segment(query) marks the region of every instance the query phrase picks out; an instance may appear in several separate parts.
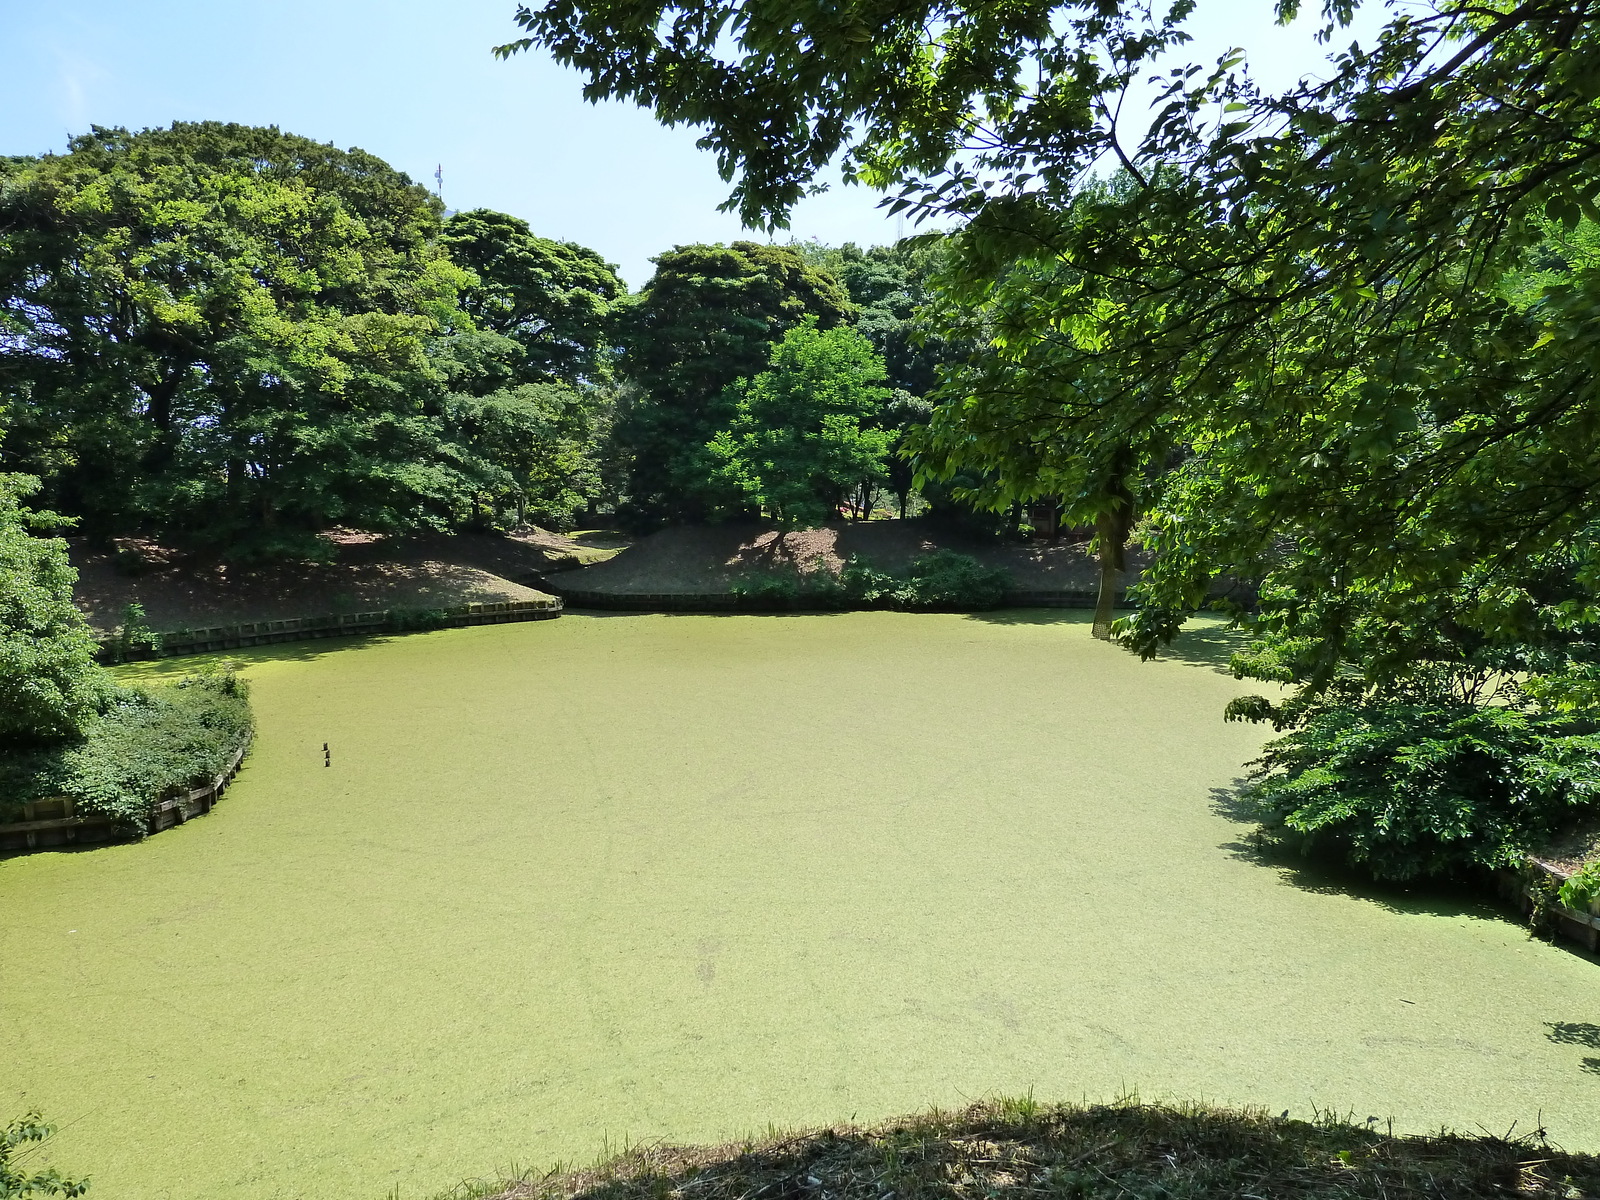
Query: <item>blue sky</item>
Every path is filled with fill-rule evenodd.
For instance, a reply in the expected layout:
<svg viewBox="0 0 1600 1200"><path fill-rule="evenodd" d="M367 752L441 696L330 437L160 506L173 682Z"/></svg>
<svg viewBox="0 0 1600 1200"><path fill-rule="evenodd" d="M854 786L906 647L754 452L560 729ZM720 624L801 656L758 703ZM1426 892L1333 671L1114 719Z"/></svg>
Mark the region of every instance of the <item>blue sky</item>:
<svg viewBox="0 0 1600 1200"><path fill-rule="evenodd" d="M436 164L444 165L444 201L453 208L491 207L523 216L538 233L588 244L618 265L635 289L650 275L649 257L678 244L746 237L735 218L715 211L729 190L689 129L663 129L646 112L621 104L590 105L581 100L579 76L536 54L499 63L489 49L514 37L515 0L146 0L113 5L102 0L0 0L0 153L27 154L63 150L68 136L93 124L143 127L204 118L270 125L344 147L359 146L431 185ZM1269 0L1201 0L1195 52L1209 58L1232 45L1245 46L1258 73L1275 83L1318 70L1327 50L1314 44L1306 19L1287 31L1271 24ZM794 215L792 235L832 242L893 241L896 223L875 211L878 196L859 188L837 188L804 202Z"/></svg>

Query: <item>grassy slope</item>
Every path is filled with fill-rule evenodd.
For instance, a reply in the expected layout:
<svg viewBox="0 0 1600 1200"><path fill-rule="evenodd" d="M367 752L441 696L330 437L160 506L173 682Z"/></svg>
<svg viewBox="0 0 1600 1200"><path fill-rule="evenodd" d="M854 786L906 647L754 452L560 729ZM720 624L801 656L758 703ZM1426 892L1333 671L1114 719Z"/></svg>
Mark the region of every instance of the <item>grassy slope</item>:
<svg viewBox="0 0 1600 1200"><path fill-rule="evenodd" d="M1398 1136L1323 1113L1311 1122L1246 1110L1120 1103L1100 1106L1042 1105L1028 1099L979 1103L953 1114L935 1111L870 1127L827 1128L714 1147L645 1146L620 1154L589 1169L556 1171L511 1185L463 1185L441 1200L477 1195L504 1200L747 1200L752 1197L824 1200L1011 1200L1148 1197L1166 1200L1230 1200L1242 1196L1280 1200L1436 1200L1497 1200L1509 1194L1563 1200L1600 1194L1600 1158L1563 1154L1536 1137L1511 1140L1485 1136Z"/></svg>
<svg viewBox="0 0 1600 1200"><path fill-rule="evenodd" d="M1594 966L1474 907L1398 896L1361 898L1252 863L1208 802L1261 737L1217 715L1239 685L1197 660L1145 665L1090 639L1078 615L918 616L873 613L798 617L586 617L420 635L347 647L282 646L250 669L261 734L249 765L217 812L143 844L0 861L0 1112L37 1105L66 1125L57 1154L119 1200L424 1195L454 1179L522 1161L593 1157L603 1138L714 1140L761 1125L865 1119L994 1093L1106 1097L1126 1089L1306 1111L1313 1103L1397 1118L1404 1128L1544 1121L1569 1146L1600 1147L1600 1080L1584 1070L1585 1045L1551 1038L1551 1022L1600 1023Z"/></svg>

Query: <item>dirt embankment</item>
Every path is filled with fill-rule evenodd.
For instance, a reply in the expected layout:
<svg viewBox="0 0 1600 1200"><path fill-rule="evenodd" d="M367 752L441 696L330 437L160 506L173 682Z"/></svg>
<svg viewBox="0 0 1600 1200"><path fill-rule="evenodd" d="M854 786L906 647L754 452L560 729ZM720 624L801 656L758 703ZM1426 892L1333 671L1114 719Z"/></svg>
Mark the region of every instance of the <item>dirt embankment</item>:
<svg viewBox="0 0 1600 1200"><path fill-rule="evenodd" d="M557 580L563 589L631 594L725 593L739 577L764 569L797 569L804 573L820 570L837 571L850 556L858 555L880 569L903 571L915 558L939 549L954 550L1010 572L1015 588L1024 591L1092 590L1098 583L1098 566L1083 541L998 544L969 537L922 520L890 520L855 523L845 522L780 535L769 527L748 523L666 529L650 535L601 564L561 573Z"/></svg>
<svg viewBox="0 0 1600 1200"><path fill-rule="evenodd" d="M626 542L601 533L565 536L530 527L510 535L428 535L397 539L352 531L328 534L328 562L245 565L189 559L154 543L123 538L115 550L96 550L74 538L70 556L80 575L73 596L93 627L106 632L119 624L128 603L143 604L151 627L164 631L235 623L406 608L442 608L471 603L540 599L548 594L530 586L544 572L602 559Z"/></svg>

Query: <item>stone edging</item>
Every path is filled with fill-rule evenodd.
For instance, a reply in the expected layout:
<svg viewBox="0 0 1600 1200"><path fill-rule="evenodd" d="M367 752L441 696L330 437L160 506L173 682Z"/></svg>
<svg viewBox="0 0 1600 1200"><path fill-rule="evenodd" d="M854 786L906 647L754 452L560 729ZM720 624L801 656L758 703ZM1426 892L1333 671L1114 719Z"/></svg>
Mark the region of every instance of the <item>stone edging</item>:
<svg viewBox="0 0 1600 1200"><path fill-rule="evenodd" d="M128 657L169 657L319 638L356 636L406 631L408 610L385 610L354 614L332 614L316 617L240 623L232 625L160 633L160 650L154 654L147 652ZM439 623L417 628L448 628L560 617L564 602L557 596L544 599L477 603L443 609L444 617ZM102 642L102 651L109 645L109 639Z"/></svg>
<svg viewBox="0 0 1600 1200"><path fill-rule="evenodd" d="M34 802L24 807L25 814L34 819L42 809L61 809L62 816L0 824L0 853L20 851L71 844L113 841L117 835L117 823L108 817L75 815L71 798L58 797ZM208 783L198 788L185 789L158 802L152 811L147 824L147 833L153 834L211 810L239 769L253 739L253 731L245 737L233 754L224 770Z"/></svg>

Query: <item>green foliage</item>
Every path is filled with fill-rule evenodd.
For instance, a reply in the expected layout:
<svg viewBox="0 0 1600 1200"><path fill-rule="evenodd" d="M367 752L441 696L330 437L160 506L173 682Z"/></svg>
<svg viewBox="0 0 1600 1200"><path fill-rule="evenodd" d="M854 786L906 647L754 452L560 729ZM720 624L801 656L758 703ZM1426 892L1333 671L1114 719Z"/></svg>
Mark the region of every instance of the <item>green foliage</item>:
<svg viewBox="0 0 1600 1200"><path fill-rule="evenodd" d="M0 475L0 746L72 737L92 719L110 690L106 675L94 662L98 644L71 599L77 572L69 564L65 541L35 536L29 526L48 518L22 507L21 499L36 488L36 482L23 476Z"/></svg>
<svg viewBox="0 0 1600 1200"><path fill-rule="evenodd" d="M86 1194L89 1187L88 1181L64 1178L55 1168L30 1172L18 1160L28 1154L30 1144L43 1144L54 1132L54 1127L44 1123L41 1114L34 1110L0 1129L0 1200L32 1200L49 1196L76 1197Z"/></svg>
<svg viewBox="0 0 1600 1200"><path fill-rule="evenodd" d="M886 3L812 7L692 0L664 11L607 0L557 0L518 11L526 37L501 53L538 45L586 75L590 97L634 98L667 122L694 121L735 186L730 202L747 222L781 223L824 164L843 156L846 174L901 193L891 208L960 222L938 288L950 333L981 340L984 360L946 384L925 451L935 474L970 471L979 503L1057 494L1095 508L1102 550L1142 512L1152 557L1122 636L1151 654L1219 587L1262 585L1253 627L1283 644L1296 695L1276 717L1310 720L1324 691L1340 707L1361 696L1380 703L1437 670L1437 692L1465 698L1505 670L1551 707L1594 709L1595 572L1582 567L1552 592L1548 559L1591 537L1598 518L1594 332L1600 317L1600 272L1594 252L1600 181L1600 24L1591 10L1536 3L1491 12L1459 0L1388 10L1386 27L1278 95L1261 91L1236 53L1211 67L1183 53L1194 5ZM1135 141L1116 121L1132 88L1163 79L1155 122ZM1356 3L1325 5L1325 41L1353 19ZM1118 179L1086 189L1086 174L1115 160Z"/></svg>
<svg viewBox="0 0 1600 1200"><path fill-rule="evenodd" d="M882 386L883 362L863 336L847 326L821 331L809 317L772 348L769 369L733 385L734 411L730 425L707 444L719 476L776 519L782 530L818 525L835 513L849 489L882 480L891 434L866 427L891 394Z"/></svg>
<svg viewBox="0 0 1600 1200"><path fill-rule="evenodd" d="M51 499L97 535L145 525L177 539L225 549L233 555L293 553L330 522L388 530L436 522L455 492L455 475L440 458L441 426L431 406L440 378L426 351L442 329L470 324L454 301L471 276L449 262L438 245L439 204L427 191L374 157L266 129L204 122L138 132L100 128L72 140L67 154L40 158L6 171L0 189L0 393L16 418L4 454L45 477Z"/></svg>
<svg viewBox="0 0 1600 1200"><path fill-rule="evenodd" d="M1003 569L985 567L974 558L947 550L939 550L914 560L908 573L906 606L929 611L971 611L999 608L1010 585L1010 578Z"/></svg>
<svg viewBox="0 0 1600 1200"><path fill-rule="evenodd" d="M449 614L447 610L439 608L397 606L387 610L388 627L395 632L409 632L439 629L448 626Z"/></svg>
<svg viewBox="0 0 1600 1200"><path fill-rule="evenodd" d="M734 582L732 592L751 608L867 609L934 612L984 611L1000 607L1011 582L1005 571L984 566L975 559L944 549L915 559L904 576L879 569L859 556L851 556L836 574L816 566L810 571L755 571Z"/></svg>
<svg viewBox="0 0 1600 1200"><path fill-rule="evenodd" d="M1587 911L1600 900L1600 860L1594 860L1585 864L1562 884L1558 893L1559 902L1566 907L1582 912Z"/></svg>
<svg viewBox="0 0 1600 1200"><path fill-rule="evenodd" d="M1305 850L1337 854L1381 879L1401 880L1449 874L1468 867L1511 868L1574 817L1600 812L1600 737L1588 725L1504 707L1394 703L1320 709L1299 728L1267 746L1242 797L1268 829L1297 840Z"/></svg>
<svg viewBox="0 0 1600 1200"><path fill-rule="evenodd" d="M603 491L600 452L611 416L608 396L595 386L545 382L519 385L480 396L454 394L446 401L445 418L451 441L462 451L459 464L471 512L462 516L478 524L491 523L502 513L508 513L517 526L530 521L557 528L569 526L572 517Z"/></svg>
<svg viewBox="0 0 1600 1200"><path fill-rule="evenodd" d="M811 266L793 249L737 241L730 246L686 246L657 257L654 278L618 313L617 336L622 353L620 368L632 385L619 408L613 439L627 462L625 488L631 510L645 520L699 520L721 507L741 505L743 493L726 483L711 484L714 465L706 444L731 423L737 400L728 388L736 379L754 377L767 366L773 344L809 315L827 330L853 314L849 299L835 279Z"/></svg>
<svg viewBox="0 0 1600 1200"><path fill-rule="evenodd" d="M822 602L825 585L809 580L798 571L761 570L750 572L731 583L730 590L743 606L758 610L804 607L832 607Z"/></svg>
<svg viewBox="0 0 1600 1200"><path fill-rule="evenodd" d="M461 292L460 304L478 328L511 339L522 351L515 382L524 383L558 378L572 385L605 376L610 370L606 337L614 306L625 290L613 267L593 251L573 243L559 242L535 236L522 219L483 208L455 214L445 222L442 242L454 262L471 270L477 279Z"/></svg>
<svg viewBox="0 0 1600 1200"><path fill-rule="evenodd" d="M146 611L143 605L135 602L125 606L122 621L106 647L109 658L114 663L122 663L133 657L145 654L160 654L162 641L161 635L150 628Z"/></svg>
<svg viewBox="0 0 1600 1200"><path fill-rule="evenodd" d="M885 460L884 484L897 498L902 519L908 514L912 494L918 490L908 436L927 422L934 406L927 398L935 390L941 371L961 361L975 349L974 341L948 338L926 312L934 299L934 280L947 259L944 239L920 240L863 249L850 242L838 248L812 243L793 243L809 262L837 276L859 313L854 328L867 338L884 362L886 381L895 392L878 410L872 424L890 433L890 448ZM923 492L934 507L964 518L971 513L965 506L946 504L944 492L936 488Z"/></svg>
<svg viewBox="0 0 1600 1200"><path fill-rule="evenodd" d="M225 666L160 688L118 688L99 717L88 723L80 739L61 745L9 752L0 757L0 791L5 807L15 809L30 801L60 795L72 798L79 814L109 817L130 835L143 832L154 806L170 791L206 782L220 773L252 728L247 686Z"/></svg>
<svg viewBox="0 0 1600 1200"><path fill-rule="evenodd" d="M809 262L836 277L859 312L854 326L883 358L888 385L920 398L934 391L941 366L964 357L972 348L971 344L951 342L922 311L934 301L933 281L946 262L946 248L943 238L861 248L852 242L836 248L815 243L791 243Z"/></svg>

